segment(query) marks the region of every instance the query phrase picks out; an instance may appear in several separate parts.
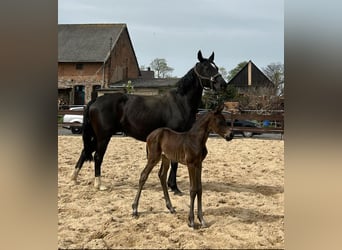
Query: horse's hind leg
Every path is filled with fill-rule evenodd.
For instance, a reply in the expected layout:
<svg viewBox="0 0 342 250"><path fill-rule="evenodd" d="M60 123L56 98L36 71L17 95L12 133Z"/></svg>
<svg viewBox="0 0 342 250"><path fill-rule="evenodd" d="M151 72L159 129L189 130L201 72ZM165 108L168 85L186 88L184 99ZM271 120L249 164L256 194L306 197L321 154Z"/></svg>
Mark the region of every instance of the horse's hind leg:
<svg viewBox="0 0 342 250"><path fill-rule="evenodd" d="M94 187L102 191L107 189L107 187L101 183L101 166L105 152L107 148L108 144L110 140L110 137L107 137L103 139L98 141L97 148L97 149L94 155L95 167L95 176Z"/></svg>
<svg viewBox="0 0 342 250"><path fill-rule="evenodd" d="M176 179L178 164L178 162L171 162L171 168L168 180L168 185L174 193L176 195L182 195L182 193L179 189L177 185Z"/></svg>
<svg viewBox="0 0 342 250"><path fill-rule="evenodd" d="M176 212L171 203L171 202L168 191L166 182L167 174L169 168L170 162L169 158L168 160L163 154L162 158L162 162L160 170L158 174L162 187L164 193L164 197L166 202L166 206L172 214Z"/></svg>
<svg viewBox="0 0 342 250"><path fill-rule="evenodd" d="M83 149L80 156L78 161L76 165L73 174L72 172L71 180L75 182L76 183L78 175L81 169L86 158L85 151L84 149Z"/></svg>

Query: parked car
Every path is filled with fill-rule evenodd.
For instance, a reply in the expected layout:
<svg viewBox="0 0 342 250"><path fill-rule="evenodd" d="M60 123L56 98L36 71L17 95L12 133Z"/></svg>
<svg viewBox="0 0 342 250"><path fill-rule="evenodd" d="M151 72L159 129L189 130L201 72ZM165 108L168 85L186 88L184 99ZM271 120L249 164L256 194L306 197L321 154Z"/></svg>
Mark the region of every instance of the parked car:
<svg viewBox="0 0 342 250"><path fill-rule="evenodd" d="M64 128L71 129L71 132L74 134L81 134L82 132L82 126L81 126L83 123L83 114L65 114L63 117L63 122L66 123L80 123L80 126L63 126ZM79 106L81 107L73 107L69 108L69 110L82 111L84 110L84 106Z"/></svg>
<svg viewBox="0 0 342 250"><path fill-rule="evenodd" d="M246 127L255 128L259 128L262 127L258 124L254 122L246 120L239 120L235 119L233 123L233 127ZM258 132L242 131L235 131L232 133L237 134L241 134L245 137L251 137L255 135L259 135L262 134ZM227 125L230 126L231 126L231 121L229 120L227 120Z"/></svg>
<svg viewBox="0 0 342 250"><path fill-rule="evenodd" d="M63 126L63 128L71 129L71 132L74 134L80 134L82 133L83 115L84 114L65 114L63 117L63 122L66 123L80 123L80 125L78 126ZM84 110L84 106L79 106L81 107L72 107L68 109L70 110L82 111ZM115 133L118 135L122 135L124 136L126 135L122 132L120 131Z"/></svg>
<svg viewBox="0 0 342 250"><path fill-rule="evenodd" d="M255 128L259 128L261 127L259 124L252 121L246 120L239 120L235 119L233 123L233 127L244 127ZM258 132L240 131L233 131L233 134L241 134L245 137L251 137L255 135L259 135L262 134ZM225 111L222 112L222 113L226 119L227 124L230 128L231 124L230 117L231 117L229 112ZM208 112L207 110L200 110L197 114L196 116L197 118L202 115Z"/></svg>

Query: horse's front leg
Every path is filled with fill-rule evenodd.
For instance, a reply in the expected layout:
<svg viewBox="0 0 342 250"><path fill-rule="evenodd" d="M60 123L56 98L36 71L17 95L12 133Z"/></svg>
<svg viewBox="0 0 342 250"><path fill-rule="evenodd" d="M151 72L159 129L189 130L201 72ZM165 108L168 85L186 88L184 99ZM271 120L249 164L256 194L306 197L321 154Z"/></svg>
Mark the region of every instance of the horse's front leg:
<svg viewBox="0 0 342 250"><path fill-rule="evenodd" d="M99 140L99 142L97 146L97 149L94 156L95 166L95 176L94 187L102 191L105 190L107 190L107 187L101 183L101 166L103 159L105 153L109 142L110 141L110 137L102 140Z"/></svg>
<svg viewBox="0 0 342 250"><path fill-rule="evenodd" d="M198 205L197 203L198 213L198 218L201 223L202 227L207 227L207 225L203 217L202 206L202 184L201 180L202 164L201 164L199 168L196 168L196 176L197 182L196 180L197 186L197 199Z"/></svg>
<svg viewBox="0 0 342 250"><path fill-rule="evenodd" d="M166 206L172 214L176 212L172 205L169 195L166 182L167 174L169 168L170 162L170 160L165 157L167 156L163 155L162 158L162 162L160 170L158 174L162 187L166 204Z"/></svg>
<svg viewBox="0 0 342 250"><path fill-rule="evenodd" d="M84 163L86 158L85 151L84 149L83 149L80 156L78 161L73 172L71 176L71 180L74 181L75 185L77 182L77 178L80 171Z"/></svg>
<svg viewBox="0 0 342 250"><path fill-rule="evenodd" d="M174 193L176 195L182 195L182 193L179 189L177 185L176 179L178 164L178 162L172 162L171 160L171 168L168 180L168 185Z"/></svg>

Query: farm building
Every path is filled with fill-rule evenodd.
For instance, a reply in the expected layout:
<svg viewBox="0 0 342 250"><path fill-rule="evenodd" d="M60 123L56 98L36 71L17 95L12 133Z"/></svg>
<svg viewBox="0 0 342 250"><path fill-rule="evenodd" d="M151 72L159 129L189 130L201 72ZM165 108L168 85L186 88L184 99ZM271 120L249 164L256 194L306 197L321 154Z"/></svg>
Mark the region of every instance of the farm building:
<svg viewBox="0 0 342 250"><path fill-rule="evenodd" d="M228 85L234 86L238 91L239 96L246 97L248 98L241 99L239 104L241 109L263 109L284 110L284 96L278 96L276 86L251 60L228 82Z"/></svg>
<svg viewBox="0 0 342 250"><path fill-rule="evenodd" d="M91 98L91 94L94 90L108 87L108 85L119 81L127 81L127 79L136 79L141 75L138 63L128 31L126 24L63 24L58 26L58 98L66 104L86 104Z"/></svg>
<svg viewBox="0 0 342 250"><path fill-rule="evenodd" d="M251 60L228 82L228 85L231 85L235 87L241 92L245 92L248 88L253 87L274 87L274 86L273 82L256 66Z"/></svg>

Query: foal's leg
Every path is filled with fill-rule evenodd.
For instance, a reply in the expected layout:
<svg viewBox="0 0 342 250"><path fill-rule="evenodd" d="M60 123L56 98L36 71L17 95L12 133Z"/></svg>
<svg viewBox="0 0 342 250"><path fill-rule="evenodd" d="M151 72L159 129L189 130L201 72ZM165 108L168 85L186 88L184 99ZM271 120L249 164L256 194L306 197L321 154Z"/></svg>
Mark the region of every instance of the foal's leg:
<svg viewBox="0 0 342 250"><path fill-rule="evenodd" d="M166 181L168 169L169 169L170 161L171 160L167 159L165 155L162 155L162 162L160 170L158 174L162 187L164 193L164 197L166 202L166 206L169 210L171 213L175 213L175 210L172 205L171 202L168 191Z"/></svg>
<svg viewBox="0 0 342 250"><path fill-rule="evenodd" d="M138 191L135 198L133 203L132 206L133 211L132 216L137 217L138 217L138 205L142 189L150 173L153 168L158 162L160 159L160 154L159 156L152 159L151 154L149 154L148 157L148 162L147 164L141 173L139 181L139 186Z"/></svg>
<svg viewBox="0 0 342 250"><path fill-rule="evenodd" d="M95 167L95 176L94 187L102 191L107 189L107 187L101 184L101 166L106 149L110 140L110 137L107 137L100 140L98 140L97 149L94 155Z"/></svg>
<svg viewBox="0 0 342 250"><path fill-rule="evenodd" d="M178 162L171 162L171 168L168 180L168 185L174 193L176 195L182 195L182 193L179 189L176 182L176 177L178 165Z"/></svg>
<svg viewBox="0 0 342 250"><path fill-rule="evenodd" d="M196 175L195 177L197 181L196 180L197 186L197 199L198 205L197 203L198 211L198 218L201 223L202 227L207 227L206 223L203 217L202 206L202 184L201 180L202 164L201 164L199 168L196 168Z"/></svg>
<svg viewBox="0 0 342 250"><path fill-rule="evenodd" d="M197 192L196 187L197 189L196 180L196 167L193 165L188 165L188 169L190 182L190 208L188 218L188 226L193 228L195 227L194 220L194 202Z"/></svg>

